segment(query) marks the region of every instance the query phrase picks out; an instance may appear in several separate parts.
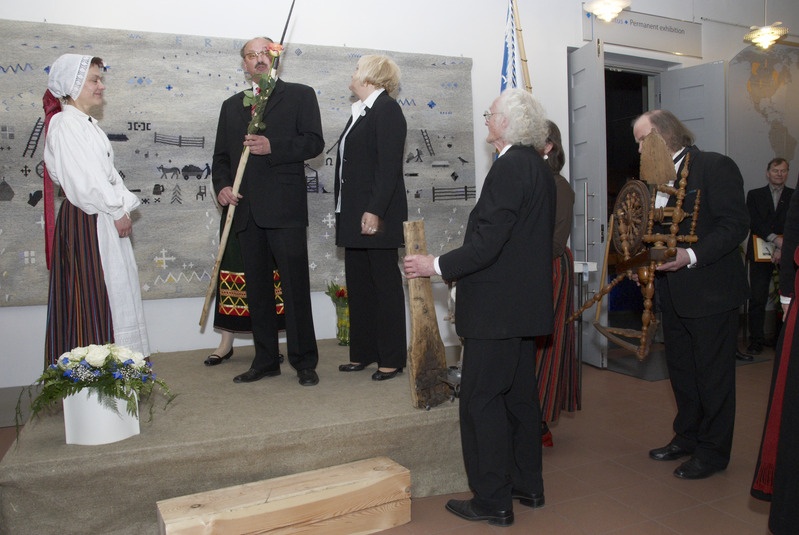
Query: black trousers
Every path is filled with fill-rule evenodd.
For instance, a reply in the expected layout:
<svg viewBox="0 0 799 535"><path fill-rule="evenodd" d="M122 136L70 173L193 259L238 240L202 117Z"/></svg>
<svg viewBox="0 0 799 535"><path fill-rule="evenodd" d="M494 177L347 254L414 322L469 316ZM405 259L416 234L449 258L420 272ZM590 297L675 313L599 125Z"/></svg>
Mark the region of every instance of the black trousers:
<svg viewBox="0 0 799 535"><path fill-rule="evenodd" d="M771 262L755 262L749 261L749 268L750 296L748 307L748 318L749 336L750 342L758 342L763 343L765 339L764 330L765 312L769 294L769 287L773 276L774 266Z"/></svg>
<svg viewBox="0 0 799 535"><path fill-rule="evenodd" d="M675 311L665 279L657 281L663 284L659 288L667 366L678 411L673 423L674 441L677 445L693 451L697 458L719 468L726 468L729 462L732 443L735 414L735 355L739 316L738 309L698 318L679 317Z"/></svg>
<svg viewBox="0 0 799 535"><path fill-rule="evenodd" d="M406 367L407 353L405 299L401 274L398 264L398 253L396 249L363 249L345 248L345 266L350 316L350 361L365 364L377 363L379 367L392 368Z"/></svg>
<svg viewBox="0 0 799 535"><path fill-rule="evenodd" d="M247 285L247 298L252 324L253 338L256 352L251 367L260 370L279 367L278 325L275 307L273 273L275 267L279 270L284 300L285 327L287 342L287 355L289 362L296 370L315 369L318 362L318 352L312 315L306 234L306 228L261 228L250 218L246 228L237 234L241 247Z"/></svg>
<svg viewBox="0 0 799 535"><path fill-rule="evenodd" d="M541 437L540 432L540 410L535 370L535 340L531 337L499 340L464 339L464 352L459 400L460 422L463 456L469 484L479 505L493 509L512 510L511 488L534 493L543 493Z"/></svg>

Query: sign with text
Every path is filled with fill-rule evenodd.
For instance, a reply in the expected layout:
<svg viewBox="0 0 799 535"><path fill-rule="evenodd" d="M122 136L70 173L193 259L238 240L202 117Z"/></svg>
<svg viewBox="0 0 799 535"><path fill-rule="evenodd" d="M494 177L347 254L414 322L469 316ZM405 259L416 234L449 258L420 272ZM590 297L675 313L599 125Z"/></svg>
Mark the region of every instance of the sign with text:
<svg viewBox="0 0 799 535"><path fill-rule="evenodd" d="M623 11L611 22L602 21L590 13L583 13L583 40L592 41L598 38L606 43L700 58L702 54L701 24L628 11Z"/></svg>

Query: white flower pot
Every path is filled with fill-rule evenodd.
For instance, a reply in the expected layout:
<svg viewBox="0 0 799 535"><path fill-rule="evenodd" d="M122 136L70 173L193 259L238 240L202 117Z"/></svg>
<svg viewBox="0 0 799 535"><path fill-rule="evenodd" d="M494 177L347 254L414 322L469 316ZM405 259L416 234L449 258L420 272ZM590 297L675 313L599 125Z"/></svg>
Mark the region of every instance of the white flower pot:
<svg viewBox="0 0 799 535"><path fill-rule="evenodd" d="M75 394L64 398L63 402L66 444L96 445L116 442L140 434L140 429L138 416L131 416L127 411L125 399L116 399L116 412L100 403L96 391L92 388L84 388Z"/></svg>

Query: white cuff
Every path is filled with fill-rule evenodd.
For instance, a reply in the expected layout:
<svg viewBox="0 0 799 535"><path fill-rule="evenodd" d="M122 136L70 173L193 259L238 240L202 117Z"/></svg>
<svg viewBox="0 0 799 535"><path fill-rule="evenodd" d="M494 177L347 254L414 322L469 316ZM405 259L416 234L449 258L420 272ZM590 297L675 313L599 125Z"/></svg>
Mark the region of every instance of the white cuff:
<svg viewBox="0 0 799 535"><path fill-rule="evenodd" d="M441 257L435 257L434 260L434 269L437 275L441 276L442 274L439 264L439 258Z"/></svg>

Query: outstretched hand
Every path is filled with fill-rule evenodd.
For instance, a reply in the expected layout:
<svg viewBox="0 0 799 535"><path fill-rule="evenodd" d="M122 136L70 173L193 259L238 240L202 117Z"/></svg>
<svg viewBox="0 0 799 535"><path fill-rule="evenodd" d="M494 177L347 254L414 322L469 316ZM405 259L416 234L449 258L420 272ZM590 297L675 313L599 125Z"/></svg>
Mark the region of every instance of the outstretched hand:
<svg viewBox="0 0 799 535"><path fill-rule="evenodd" d="M405 274L408 279L412 279L422 277L429 277L436 274L434 266L435 257L432 255L409 255L405 257L403 262Z"/></svg>

